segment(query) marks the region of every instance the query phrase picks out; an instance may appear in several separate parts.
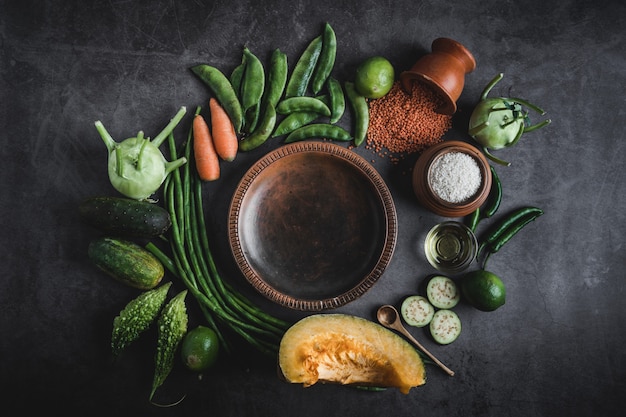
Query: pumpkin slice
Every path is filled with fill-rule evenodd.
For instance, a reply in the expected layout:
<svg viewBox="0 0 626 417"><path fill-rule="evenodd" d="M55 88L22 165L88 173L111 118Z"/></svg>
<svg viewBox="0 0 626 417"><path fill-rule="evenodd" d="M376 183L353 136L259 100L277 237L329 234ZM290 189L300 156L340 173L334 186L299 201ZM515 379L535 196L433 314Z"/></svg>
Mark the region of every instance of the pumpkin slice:
<svg viewBox="0 0 626 417"><path fill-rule="evenodd" d="M302 319L289 328L281 340L279 354L279 367L285 379L291 383L299 383L307 387L319 382L381 387L395 387L405 394L413 387L425 384L425 368L420 356L412 346L398 335L378 324L359 317L343 314L316 314Z"/></svg>

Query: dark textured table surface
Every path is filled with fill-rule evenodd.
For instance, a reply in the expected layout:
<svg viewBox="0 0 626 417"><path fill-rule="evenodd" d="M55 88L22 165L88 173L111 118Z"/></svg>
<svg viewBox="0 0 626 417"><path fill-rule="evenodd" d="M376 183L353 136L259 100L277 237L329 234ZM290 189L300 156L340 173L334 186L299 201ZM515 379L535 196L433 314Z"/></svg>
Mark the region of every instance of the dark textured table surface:
<svg viewBox="0 0 626 417"><path fill-rule="evenodd" d="M436 416L618 416L626 389L625 279L626 191L624 128L626 68L626 7L622 1L580 0L514 2L505 0L315 1L57 1L0 1L0 100L2 251L0 278L0 408L24 414L37 407L57 415L86 415L337 416L413 415ZM229 72L239 63L243 44L263 56L278 46L293 64L308 42L320 33L325 21L332 24L339 42L334 77L349 81L358 63L372 55L385 55L400 73L427 52L434 38L450 37L467 46L477 60L477 70L467 75L453 127L444 138L467 140L467 121L484 85L498 72L506 74L494 93L526 98L546 109L552 125L524 136L515 147L498 152L513 165L497 168L505 190L501 214L524 205L537 205L546 212L489 261L489 269L503 278L508 290L506 306L490 314L461 305L457 309L464 326L459 340L445 347L434 344L420 328L410 331L457 374L452 378L429 364L427 384L404 395L395 390L375 393L324 384L305 389L278 380L274 363L242 350L199 379L177 366L158 397L163 403L187 395L180 405L163 410L147 403L153 368L154 341L146 335L115 365L108 361L112 317L137 293L98 272L86 257L86 248L95 233L78 220L77 204L88 195L114 195L106 174L106 150L92 123L101 119L116 139L132 136L141 128L153 137L180 106L207 105L208 91L187 68L203 61ZM361 298L335 311L372 319L379 304L397 304L434 270L426 262L420 246L426 230L443 219L420 207L409 188L413 154L397 165L362 146L356 150L380 172L392 192L398 216L398 238L394 255L382 278ZM251 289L235 266L227 241L227 209L235 187L248 167L281 142L274 140L224 166L221 180L205 185L208 221L219 267L227 279L266 310L290 320L306 315L275 306ZM203 320L190 298L190 319L195 325ZM191 121L185 118L176 134L181 138Z"/></svg>

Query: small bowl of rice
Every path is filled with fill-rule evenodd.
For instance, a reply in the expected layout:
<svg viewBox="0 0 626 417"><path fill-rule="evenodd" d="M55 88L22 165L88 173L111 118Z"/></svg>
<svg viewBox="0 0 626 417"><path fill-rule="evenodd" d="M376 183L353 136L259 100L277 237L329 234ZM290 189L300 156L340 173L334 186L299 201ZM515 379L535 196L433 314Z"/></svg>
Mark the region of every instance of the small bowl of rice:
<svg viewBox="0 0 626 417"><path fill-rule="evenodd" d="M462 217L471 213L481 206L487 200L491 187L492 177L489 162L480 150L468 143L460 141L443 141L426 149L420 156L414 165L412 180L414 192L421 205L438 215L445 217Z"/></svg>

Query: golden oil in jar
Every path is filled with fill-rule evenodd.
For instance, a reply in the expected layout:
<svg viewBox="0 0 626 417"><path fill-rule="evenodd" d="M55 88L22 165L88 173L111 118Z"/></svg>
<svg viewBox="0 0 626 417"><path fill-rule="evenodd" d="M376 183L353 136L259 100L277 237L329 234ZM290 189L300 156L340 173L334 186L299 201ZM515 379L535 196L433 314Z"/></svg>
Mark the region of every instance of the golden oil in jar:
<svg viewBox="0 0 626 417"><path fill-rule="evenodd" d="M445 273L453 273L460 272L466 269L475 258L478 247L477 240L474 234L468 227L461 223L453 221L448 221L436 225L427 234L424 245L425 255L430 264L438 270Z"/></svg>

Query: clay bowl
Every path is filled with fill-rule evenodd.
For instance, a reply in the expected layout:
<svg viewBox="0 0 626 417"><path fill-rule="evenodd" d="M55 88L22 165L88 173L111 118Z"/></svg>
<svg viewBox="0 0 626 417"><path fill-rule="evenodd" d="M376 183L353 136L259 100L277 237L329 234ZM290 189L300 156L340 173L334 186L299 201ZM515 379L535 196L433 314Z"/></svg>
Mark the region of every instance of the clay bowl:
<svg viewBox="0 0 626 417"><path fill-rule="evenodd" d="M366 292L380 277L390 261L395 247L397 231L397 217L392 197L384 181L373 167L355 152L327 142L307 141L286 145L267 154L248 170L240 182L232 198L229 215L229 242L236 262L248 282L263 295L282 306L298 310L309 311L336 308L356 299Z"/></svg>
<svg viewBox="0 0 626 417"><path fill-rule="evenodd" d="M457 109L456 102L460 96L464 87L466 73L472 72L476 66L476 62L470 51L457 41L447 38L437 38L432 43L431 48L432 52L420 58L409 71L402 72L400 78L403 88L410 93L414 82L420 82L430 87L440 98L443 104L435 110L440 114L453 115Z"/></svg>
<svg viewBox="0 0 626 417"><path fill-rule="evenodd" d="M426 149L420 156L414 165L412 177L413 190L419 202L426 208L438 215L445 217L462 217L471 213L484 204L489 194L492 181L492 175L489 163L483 153L477 148L465 142L459 141L443 141ZM430 178L432 163L445 154L453 152L460 152L469 155L477 162L481 176L481 183L478 189L471 198L460 203L451 203L440 198L431 186Z"/></svg>

